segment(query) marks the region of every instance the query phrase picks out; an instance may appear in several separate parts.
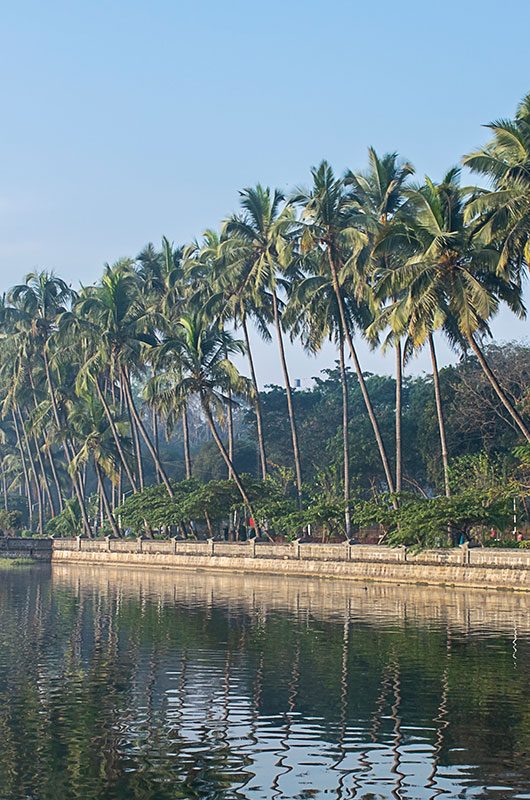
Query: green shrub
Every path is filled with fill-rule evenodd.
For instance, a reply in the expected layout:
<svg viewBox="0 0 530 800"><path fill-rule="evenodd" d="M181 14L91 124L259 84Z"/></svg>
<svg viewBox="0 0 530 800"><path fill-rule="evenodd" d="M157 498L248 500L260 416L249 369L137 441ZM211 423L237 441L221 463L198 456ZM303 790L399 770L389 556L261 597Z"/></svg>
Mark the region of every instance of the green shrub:
<svg viewBox="0 0 530 800"><path fill-rule="evenodd" d="M450 546L462 534L471 537L476 528L482 526L499 530L504 530L509 526L511 518L511 499L507 498L503 492L496 494L493 490L483 491L468 489L451 497L422 498L401 496L399 509L393 510L390 497L382 498L378 501L359 503L352 510L352 521L359 525L381 524L385 532L385 541L392 546L403 545L418 548ZM448 534L449 528L452 533L451 540Z"/></svg>

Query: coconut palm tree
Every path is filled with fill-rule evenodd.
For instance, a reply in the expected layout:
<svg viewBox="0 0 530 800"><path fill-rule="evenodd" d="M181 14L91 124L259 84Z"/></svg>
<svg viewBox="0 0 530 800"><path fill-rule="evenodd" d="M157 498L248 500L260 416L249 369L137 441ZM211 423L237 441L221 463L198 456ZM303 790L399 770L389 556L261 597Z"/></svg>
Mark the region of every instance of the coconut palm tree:
<svg viewBox="0 0 530 800"><path fill-rule="evenodd" d="M119 380L132 425L144 442L152 458L156 469L170 496L174 494L168 477L137 408L132 389L131 376L134 371L141 372L146 360L146 351L158 344L149 314L138 300L138 285L130 262L119 262L113 267L106 266L104 275L99 285L85 290L76 307L77 313L91 322L97 328L101 358L108 364L112 380ZM141 453L137 440L136 445L138 467L141 468Z"/></svg>
<svg viewBox="0 0 530 800"><path fill-rule="evenodd" d="M246 188L240 192L243 212L228 219L223 227L223 234L232 238L230 245L230 280L237 294L243 297L251 295L255 309L261 310L270 303L285 387L294 459L296 488L299 504L302 496L302 474L292 389L286 358L281 317L282 307L279 291L285 284L285 277L294 264L291 236L295 220L292 207L284 202L284 195L278 190L273 191L258 184L255 188Z"/></svg>
<svg viewBox="0 0 530 800"><path fill-rule="evenodd" d="M178 408L179 404L193 397L198 397L213 438L248 510L252 514L251 503L242 482L217 429L214 417L216 412L224 413L229 399L225 390L229 384L235 392L241 393L246 388L246 382L229 358L232 354L244 354L244 344L236 340L215 322L210 322L202 312L180 317L178 336L164 342L157 353L162 357L172 352L179 362L178 370L157 374L149 383L148 393L157 402Z"/></svg>
<svg viewBox="0 0 530 800"><path fill-rule="evenodd" d="M424 185L413 189L403 210L402 224L395 228L391 237L410 249L409 259L382 278L380 289L390 297L406 288L406 295L394 305L393 312L401 317L412 347L417 348L428 342L432 352L432 333L441 328L454 341L464 341L472 350L494 390L518 429L530 442L530 434L524 421L492 371L479 343L479 336L490 335L489 322L503 301L517 316L525 313L517 277L498 273L499 252L493 245L485 245L473 227L464 223L465 192L459 185L459 170L453 167L437 185L427 177Z"/></svg>
<svg viewBox="0 0 530 800"><path fill-rule="evenodd" d="M136 257L136 273L139 282L138 294L147 312L153 319L153 326L158 327L166 322L171 326L175 325L183 309L184 298L187 288L183 266L184 247L176 247L167 238L162 237L162 250L158 251L151 242ZM187 408L182 408L182 421L186 475L191 478L191 460L189 450ZM159 439L157 411L152 407L152 426L155 450L159 452L158 445ZM154 368L150 364L151 374Z"/></svg>
<svg viewBox="0 0 530 800"><path fill-rule="evenodd" d="M387 229L393 225L398 211L404 202L408 179L414 172L414 168L409 162L401 160L397 153L387 153L380 157L371 146L368 151L369 166L365 172L359 173L348 172L345 178L345 184L351 187L352 200L357 207L363 229L367 231L375 245ZM400 494L402 487L402 347L400 336L391 333L385 341L394 348L396 369L395 438L395 491ZM377 251L376 245L372 250L370 269L373 275L372 280L377 280L378 274L391 268L401 257L401 247L393 251L388 248L383 252Z"/></svg>
<svg viewBox="0 0 530 800"><path fill-rule="evenodd" d="M300 246L303 253L313 249L322 251L326 259L339 313L343 335L347 343L377 444L389 491L394 493L394 483L385 447L363 374L353 337L353 333L344 302L342 287L347 280L352 286L359 301L366 287L364 274L369 254L369 235L357 222L356 209L342 179L337 179L328 163L324 161L312 171L313 184L310 190L298 189L292 200L302 206L302 228L300 234Z"/></svg>
<svg viewBox="0 0 530 800"><path fill-rule="evenodd" d="M75 294L62 279L49 272L43 271L27 274L25 283L15 286L10 292L8 298L10 305L3 308L0 321L4 330L17 333L21 352L26 354L32 350L40 355L42 361L55 425L62 442L67 465L70 465L74 453L72 439L65 422L65 417L58 398L58 392L61 388L60 354L53 351L54 334L59 316L64 313L75 298ZM83 487L77 475L73 473L72 478L73 487L79 503L85 532L90 536L91 530L86 507Z"/></svg>
<svg viewBox="0 0 530 800"><path fill-rule="evenodd" d="M115 442L115 434L111 429L107 415L97 396L92 393L86 392L79 394L77 398L69 403L69 422L75 432L76 438L79 443L77 450L71 463L71 470L76 471L91 461L94 468L97 481L99 494L103 503L103 507L114 536L120 538L121 534L114 515L105 486L105 477L109 477L112 482L116 482L119 457ZM126 420L118 418L114 420L114 425L121 439L121 447L125 450L128 444L126 437L128 426Z"/></svg>
<svg viewBox="0 0 530 800"><path fill-rule="evenodd" d="M337 345L342 394L343 483L345 510L345 529L347 539L351 537L349 445L349 418L348 385L345 358L345 342L337 300L327 266L326 256L323 252L313 250L308 253L304 261L305 272L309 274L293 287L285 313L285 319L290 329L292 338L299 335L305 349L312 353L318 352L327 338ZM357 325L364 328L368 320L368 312L366 306L355 301L354 294L342 285L341 294L349 326Z"/></svg>
<svg viewBox="0 0 530 800"><path fill-rule="evenodd" d="M267 295L261 293L258 304L255 300L253 283L247 282L241 284L239 267L240 251L240 243L236 236L225 235L220 236L214 231L208 230L204 233L202 245L197 245L193 256L188 259L188 269L196 288L203 287L199 305L203 306L206 313L219 319L224 324L233 325L236 330L242 328L253 389L252 398L255 413L260 464L262 479L267 478L267 460L260 394L249 331L249 322L252 321L262 338L267 341L271 340L269 325L273 323L272 309ZM198 295L197 288L194 293L194 300ZM230 420L230 408L228 414Z"/></svg>
<svg viewBox="0 0 530 800"><path fill-rule="evenodd" d="M500 248L497 270L510 276L510 269L515 265L518 269L527 268L530 261L530 93L523 98L516 111L514 119L502 119L492 122L487 126L492 132L492 138L484 147L465 156L462 163L471 170L487 178L490 183L490 189L477 189L467 204L465 220L476 222L478 230L486 243L497 242Z"/></svg>

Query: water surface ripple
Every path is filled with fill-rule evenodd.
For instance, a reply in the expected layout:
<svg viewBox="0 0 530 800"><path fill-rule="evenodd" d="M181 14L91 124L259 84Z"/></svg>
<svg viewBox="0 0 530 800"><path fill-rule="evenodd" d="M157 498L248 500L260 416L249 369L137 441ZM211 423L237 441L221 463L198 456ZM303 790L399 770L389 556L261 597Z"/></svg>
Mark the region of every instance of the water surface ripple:
<svg viewBox="0 0 530 800"><path fill-rule="evenodd" d="M530 596L269 577L55 565L7 571L0 573L0 800L173 800L177 798L289 798L426 799L438 798L530 799Z"/></svg>

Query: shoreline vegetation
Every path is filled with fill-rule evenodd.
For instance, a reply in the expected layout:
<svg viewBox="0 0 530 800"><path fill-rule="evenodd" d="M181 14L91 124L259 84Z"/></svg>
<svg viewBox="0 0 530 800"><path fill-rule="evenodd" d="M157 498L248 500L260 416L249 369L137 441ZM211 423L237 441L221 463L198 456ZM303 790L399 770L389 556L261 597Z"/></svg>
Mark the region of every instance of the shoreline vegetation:
<svg viewBox="0 0 530 800"><path fill-rule="evenodd" d="M0 568L2 570L15 568L32 566L38 564L38 561L30 557L24 556L10 558L4 557L0 557Z"/></svg>
<svg viewBox="0 0 530 800"><path fill-rule="evenodd" d="M0 477L2 497L0 528L5 534L71 536L177 535L184 539L258 537L271 542L307 537L324 541L359 538L367 529L387 544L421 548L452 546L472 540L495 546L526 547L530 485L530 348L520 343L501 345L491 340L490 322L503 306L520 318L526 315L522 292L530 255L530 95L526 96L512 119L491 122L489 143L461 160L483 186L462 186L459 168L451 167L439 182L416 179L413 165L393 152L379 155L370 147L365 170L338 175L326 161L311 170L308 185L284 193L259 185L241 190L239 210L192 243L176 246L164 237L160 249L149 243L137 256L106 265L98 283L75 290L51 271L35 271L3 297L0 308ZM295 388L285 349L286 338L299 342L310 354L333 342L337 360L307 389ZM255 332L275 344L284 386L263 386L251 344ZM364 373L357 349L360 340L395 354L393 378ZM406 374L410 359L423 348L430 354L432 375L412 379ZM462 358L455 367L439 368L436 347L443 337ZM245 360L248 378L235 366Z"/></svg>

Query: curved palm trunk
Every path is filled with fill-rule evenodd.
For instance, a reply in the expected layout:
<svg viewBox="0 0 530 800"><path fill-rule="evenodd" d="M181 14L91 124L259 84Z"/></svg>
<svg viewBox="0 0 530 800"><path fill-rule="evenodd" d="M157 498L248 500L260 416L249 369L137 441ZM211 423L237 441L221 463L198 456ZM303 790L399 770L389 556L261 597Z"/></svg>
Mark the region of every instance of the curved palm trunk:
<svg viewBox="0 0 530 800"><path fill-rule="evenodd" d="M185 402L182 406L181 414L183 437L183 444L185 465L186 479L189 480L192 476L192 467L190 450L187 406Z"/></svg>
<svg viewBox="0 0 530 800"><path fill-rule="evenodd" d="M351 517L349 504L350 500L349 458L349 438L348 434L349 420L348 395L347 379L344 352L344 337L342 331L340 332L339 353L340 372L342 391L342 423L343 445L344 496L345 508L345 523L346 537L349 541L351 537Z"/></svg>
<svg viewBox="0 0 530 800"><path fill-rule="evenodd" d="M105 412L120 459L134 494L137 494L137 486L127 461L115 423L110 409L107 402L103 391L100 385L98 377L96 377L95 382L97 393Z"/></svg>
<svg viewBox="0 0 530 800"><path fill-rule="evenodd" d="M440 388L438 367L433 335L429 334L428 339L430 351L433 374L434 391L440 439L444 480L445 493L446 497L451 497L451 492L449 478L449 471L448 454L442 401Z"/></svg>
<svg viewBox="0 0 530 800"><path fill-rule="evenodd" d="M111 527L113 534L116 538L121 538L121 535L111 508L104 484L103 478L99 464L94 459L94 466L100 495L105 513Z"/></svg>
<svg viewBox="0 0 530 800"><path fill-rule="evenodd" d="M402 374L402 354L401 341L398 339L395 344L396 368L395 425L395 455L396 459L395 476L395 489L398 494L402 491L402 383L403 379Z"/></svg>
<svg viewBox="0 0 530 800"><path fill-rule="evenodd" d="M472 335L467 335L466 338L476 356L483 371L498 397L508 412L512 419L527 441L530 441L530 433L522 418L517 411L500 385L496 377L490 367L480 347Z"/></svg>
<svg viewBox="0 0 530 800"><path fill-rule="evenodd" d="M171 487L170 482L147 432L135 405L129 381L123 370L125 396L129 406L130 412L152 457L154 464L162 480L170 497L174 497L174 493Z"/></svg>
<svg viewBox="0 0 530 800"><path fill-rule="evenodd" d="M20 432L15 412L12 408L12 417L14 425L16 439L17 445L20 455L24 479L28 510L28 523L31 531L33 524L33 512L30 483L26 459L20 435Z"/></svg>
<svg viewBox="0 0 530 800"><path fill-rule="evenodd" d="M330 266L333 287L337 302L343 331L348 344L363 398L374 433L385 475L389 491L392 495L394 492L394 485L386 451L375 414L367 388L347 320L343 300L340 289L337 271L332 255L328 246L328 259ZM393 505L397 509L397 503L394 498Z"/></svg>
<svg viewBox="0 0 530 800"><path fill-rule="evenodd" d="M86 507L84 490L79 481L79 476L75 473L71 475L72 485L80 507L84 532L91 537L92 531ZM57 426L57 430L61 431L61 422L56 400L54 383L51 374L46 348L45 346L43 349L43 359L54 419ZM68 466L70 467L73 459L69 437L65 437L63 441L63 448Z"/></svg>
<svg viewBox="0 0 530 800"><path fill-rule="evenodd" d="M21 412L19 407L17 405L14 413L18 414L19 423L21 428L30 466L30 472L33 476L37 501L38 519L38 533L42 535L44 531L44 522L43 505L42 490L39 477L39 473L37 469L30 442Z"/></svg>
<svg viewBox="0 0 530 800"><path fill-rule="evenodd" d="M201 404L213 437L222 456L228 469L232 471L233 479L241 495L243 501L251 516L254 517L254 515L250 501L237 472L233 464L230 460L229 456L217 430L209 405L205 398L201 396Z"/></svg>
<svg viewBox="0 0 530 800"><path fill-rule="evenodd" d="M254 402L256 418L257 432L261 471L263 481L267 476L267 463L262 418L261 403L258 384L255 370L254 361L251 348L246 315L243 315L242 322L242 326L244 333L246 347L254 393Z"/></svg>
<svg viewBox="0 0 530 800"><path fill-rule="evenodd" d="M274 320L277 335L280 358L286 393L294 458L296 487L299 506L301 505L302 489L302 477L299 450L298 439L295 416L292 398L292 392L285 354L281 325L279 317L277 296L274 290L272 296Z"/></svg>
<svg viewBox="0 0 530 800"><path fill-rule="evenodd" d="M34 444L42 475L44 488L47 496L50 509L52 516L56 515L55 505L54 503L49 481L48 475L44 466L41 449L36 436L33 436ZM30 384L32 392L33 405L36 411L38 406L34 381L31 369L29 369L28 372ZM62 511L61 499L59 496L60 510ZM45 450L45 439L43 436L43 445Z"/></svg>

